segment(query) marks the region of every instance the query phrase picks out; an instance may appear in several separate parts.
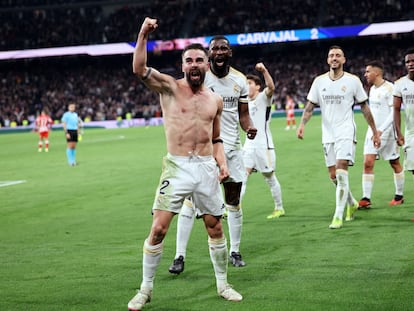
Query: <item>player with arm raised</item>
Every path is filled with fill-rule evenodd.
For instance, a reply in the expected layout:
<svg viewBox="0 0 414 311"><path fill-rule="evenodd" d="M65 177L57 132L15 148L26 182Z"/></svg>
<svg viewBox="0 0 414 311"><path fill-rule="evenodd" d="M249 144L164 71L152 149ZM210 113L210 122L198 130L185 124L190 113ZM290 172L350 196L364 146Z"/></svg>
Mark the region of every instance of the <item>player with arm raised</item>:
<svg viewBox="0 0 414 311"><path fill-rule="evenodd" d="M272 99L275 88L274 82L269 72L263 63L257 63L254 68L263 75L265 83L265 88L261 91L262 83L260 76L250 74L246 75L249 87L249 113L252 120L258 131L254 140L246 139L243 148L243 158L248 176L252 173L254 169L262 174L270 189L274 203L274 208L272 213L266 217L270 219L278 218L285 215L285 211L283 207L281 188L280 184L275 174L276 155L272 135L270 128ZM242 199L246 190L247 181L242 188Z"/></svg>
<svg viewBox="0 0 414 311"><path fill-rule="evenodd" d="M246 132L248 139L254 139L257 132L249 115L247 95L248 91L246 76L234 68L230 64L232 56L232 51L229 40L223 36L215 36L210 40L209 47L210 70L206 74L205 85L223 98L223 112L221 118L221 137L223 143L230 175L223 183L225 201L228 212L228 222L230 242L230 260L233 266L242 267L246 265L240 253L240 245L242 229L243 217L240 201L241 188L246 179L246 174L243 162L241 146L240 127ZM183 272L187 246L194 222L197 206L187 199L177 221L177 237L176 254L173 263L169 268L170 273L178 274Z"/></svg>
<svg viewBox="0 0 414 311"><path fill-rule="evenodd" d="M240 301L243 297L227 283L227 275L228 255L226 239L223 233L221 221L223 205L219 182L229 176L223 148L220 137L220 121L223 104L221 97L210 90L204 85L205 75L208 69L208 59L206 50L199 44L191 44L184 49L182 55L182 70L185 77L177 80L155 69L147 66L147 54L146 47L149 34L158 27L157 19L145 18L138 36L133 58L133 71L151 91L159 92L161 108L163 112L165 133L168 153L163 160L163 168L152 210L153 218L151 230L143 245L143 271L140 289L128 304L128 310L138 311L151 300L154 279L163 251L163 241L173 217L180 212L184 199L190 195L198 207L204 221L207 232L210 255L216 277L217 293L228 301Z"/></svg>

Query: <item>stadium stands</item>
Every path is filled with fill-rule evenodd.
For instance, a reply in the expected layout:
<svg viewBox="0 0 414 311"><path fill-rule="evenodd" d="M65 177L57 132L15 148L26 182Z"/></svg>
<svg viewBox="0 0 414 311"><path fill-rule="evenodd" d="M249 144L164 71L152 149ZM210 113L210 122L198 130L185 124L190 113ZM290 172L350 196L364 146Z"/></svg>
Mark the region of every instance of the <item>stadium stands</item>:
<svg viewBox="0 0 414 311"><path fill-rule="evenodd" d="M246 32L306 28L404 20L413 19L414 10L410 5L410 1L394 0L385 1L363 0L349 0L345 1L325 0L319 1L305 0L253 1L241 0L212 0L198 1L194 0L170 1L88 1L84 0L58 1L43 0L31 1L21 1L1 0L0 19L3 25L0 29L0 50L8 50L102 43L134 41L141 21L145 16L154 16L160 19L160 30L154 34L153 39L165 39Z"/></svg>
<svg viewBox="0 0 414 311"><path fill-rule="evenodd" d="M201 1L169 1L167 6L164 1L88 1L84 0L60 1L41 0L31 1L0 0L0 17L4 25L0 29L0 50L48 47L111 42L134 41L141 21L145 15L160 17L160 33L156 32L153 39L164 39L205 35L311 27L397 20L412 18L412 14L405 1L391 0L385 3L377 1L360 0L356 9L354 0L342 1L324 0L316 7L313 1L285 0L277 1L259 1L255 3L243 0ZM59 119L72 99L78 104L81 117L93 120L114 120L130 111L133 117L160 116L158 97L146 89L132 73L131 64L131 55L95 58L83 56L9 61L0 62L1 77L0 84L0 126L7 126L12 122L22 123L24 119L33 120L43 106L48 106L54 119ZM265 62L276 82L275 103L277 108L282 108L286 93L292 93L297 102L304 101L311 82L315 75L327 70L326 51L330 44L339 44L344 47L348 60L345 69L362 77L366 60L381 59L386 65L386 78L394 80L403 74L402 52L413 42L413 33L406 34L348 39L276 44L235 48L233 66L246 73L253 72L253 66L258 61ZM164 52L160 55L151 53L149 63L164 72L180 75L180 64L169 61L177 58L176 52Z"/></svg>

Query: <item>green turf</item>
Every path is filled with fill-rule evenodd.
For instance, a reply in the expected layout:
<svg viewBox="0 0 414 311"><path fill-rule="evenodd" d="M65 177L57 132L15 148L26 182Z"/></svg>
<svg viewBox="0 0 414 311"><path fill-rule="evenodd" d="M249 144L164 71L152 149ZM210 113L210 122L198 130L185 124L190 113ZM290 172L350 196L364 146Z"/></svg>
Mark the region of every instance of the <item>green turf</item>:
<svg viewBox="0 0 414 311"><path fill-rule="evenodd" d="M277 152L277 174L282 187L286 217L270 221L265 218L272 210L272 200L267 185L258 173L251 176L243 204L244 222L241 251L247 264L245 268L229 267L229 282L245 296L241 303L226 302L216 295L215 282L208 252L207 237L201 221L197 221L189 245L185 272L178 276L170 275L167 270L175 252L176 220L172 225L164 246L164 255L157 273L152 302L144 309L161 311L238 310L412 310L414 305L414 224L410 219L414 217L413 176L406 173L405 204L397 207L388 207L387 202L393 198L394 187L389 163L377 161L372 210L358 211L354 222L346 223L341 230L328 230L334 210L335 194L324 164L320 140L320 118L316 115L306 127L305 140L299 141L293 131L284 131L284 118L273 119L272 126ZM0 135L0 181L26 180L24 183L0 188L0 311L28 310L32 311L59 310L87 311L94 310L123 310L141 282L142 245L151 225L150 211L161 168L161 159L166 151L163 127L106 130L100 129L87 130L77 149L78 167L69 167L66 162L64 137L61 131L52 132L50 153L37 153L37 134L29 133ZM356 167L350 168L351 189L358 200L361 195L362 147L366 126L358 114L359 138Z"/></svg>

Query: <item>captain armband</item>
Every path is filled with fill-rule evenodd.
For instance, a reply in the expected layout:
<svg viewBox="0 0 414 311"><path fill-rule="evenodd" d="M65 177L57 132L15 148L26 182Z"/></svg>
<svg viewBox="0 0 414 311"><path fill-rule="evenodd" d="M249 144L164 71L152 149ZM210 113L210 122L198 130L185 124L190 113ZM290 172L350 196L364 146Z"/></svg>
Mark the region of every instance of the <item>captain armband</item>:
<svg viewBox="0 0 414 311"><path fill-rule="evenodd" d="M223 140L221 139L213 139L212 142L214 144L219 143L223 143Z"/></svg>
<svg viewBox="0 0 414 311"><path fill-rule="evenodd" d="M149 77L152 71L152 69L153 68L149 67L146 72L144 76L143 75L141 79L144 81Z"/></svg>

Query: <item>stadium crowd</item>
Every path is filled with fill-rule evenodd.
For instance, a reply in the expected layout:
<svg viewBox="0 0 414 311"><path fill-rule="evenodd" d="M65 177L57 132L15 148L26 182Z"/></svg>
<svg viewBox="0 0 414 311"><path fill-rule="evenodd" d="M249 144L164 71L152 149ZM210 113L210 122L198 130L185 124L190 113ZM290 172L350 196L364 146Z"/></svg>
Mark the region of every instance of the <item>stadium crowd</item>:
<svg viewBox="0 0 414 311"><path fill-rule="evenodd" d="M67 1L53 1L47 0L25 1L0 0L0 17L2 24L0 31L0 50L9 50L90 44L135 41L138 22L148 15L159 18L162 31L153 34L154 40L246 32L334 26L413 19L414 10L410 5L410 1L394 0L383 1L367 0L348 0L344 1L326 0L317 1L307 0L253 1L241 0L186 0L165 2L160 0L150 1L101 1L98 6L96 1L75 0Z"/></svg>
<svg viewBox="0 0 414 311"><path fill-rule="evenodd" d="M405 2L394 0L382 2L367 0L358 1L359 5L365 7L363 20L352 10L353 0L338 3L332 0L320 1L326 5L313 6L312 1L284 0L275 4L271 1L260 1L256 4L246 1L173 1L167 6L161 1L150 1L151 5L145 5L149 1L136 1L134 6L130 5L114 6L115 1L103 1L107 6L81 0L59 1L38 0L34 1L15 1L1 0L0 15L5 24L0 29L0 50L112 42L134 41L139 23L145 15L158 16L162 22L168 24L167 31L152 39L165 39L206 35L307 27L349 24L405 19L411 15ZM159 100L154 93L148 91L132 73L131 64L131 55L94 58L85 56L8 61L0 62L2 74L0 82L0 126L8 126L12 123L20 125L26 120L32 122L44 106L48 107L54 120L59 120L70 102L76 102L81 118L88 120L114 120L129 113L135 118L160 116ZM276 82L275 107L283 110L286 94L292 94L297 104L304 101L312 79L328 67L323 67L327 46L338 43L344 47L348 60L345 69L362 77L366 61L379 58L386 66L386 78L392 81L403 74L402 53L411 43L413 37L411 33L383 37L318 41L261 46L238 47L232 65L246 74L254 72L253 66L258 60L265 63ZM179 76L181 72L180 64L169 60L177 58L174 52L165 52L160 55L150 54L150 63L164 71ZM258 14L248 14L253 10ZM183 19L186 23L176 23Z"/></svg>

